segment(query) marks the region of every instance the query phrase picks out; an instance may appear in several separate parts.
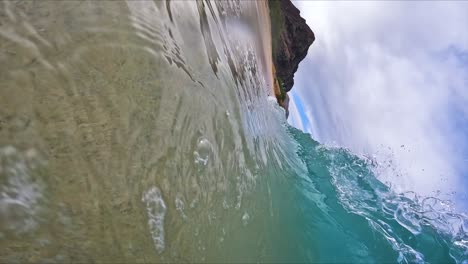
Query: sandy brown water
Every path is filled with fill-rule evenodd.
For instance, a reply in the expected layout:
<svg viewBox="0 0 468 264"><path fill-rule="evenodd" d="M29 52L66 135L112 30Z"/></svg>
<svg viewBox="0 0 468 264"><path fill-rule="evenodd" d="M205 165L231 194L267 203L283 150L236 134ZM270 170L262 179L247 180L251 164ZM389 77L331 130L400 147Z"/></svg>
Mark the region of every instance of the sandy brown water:
<svg viewBox="0 0 468 264"><path fill-rule="evenodd" d="M265 2L152 1L4 1L0 3L0 132L1 190L4 194L0 200L0 262L134 261L138 262L269 259L271 255L268 251L260 252L252 245L264 241L262 248L268 248L266 235L252 230L263 230L260 217L254 217L256 205L247 203L260 169L254 160L260 144L268 144L265 136L259 141L261 134L270 133L261 125L270 119L257 109L266 108L267 91L271 84L271 56L268 13Z"/></svg>

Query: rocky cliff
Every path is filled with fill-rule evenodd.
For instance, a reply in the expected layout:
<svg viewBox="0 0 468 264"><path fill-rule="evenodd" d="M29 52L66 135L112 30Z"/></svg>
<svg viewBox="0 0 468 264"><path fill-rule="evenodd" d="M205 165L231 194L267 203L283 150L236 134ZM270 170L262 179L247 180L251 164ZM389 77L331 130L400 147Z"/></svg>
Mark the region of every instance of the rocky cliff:
<svg viewBox="0 0 468 264"><path fill-rule="evenodd" d="M294 82L294 73L297 71L299 63L307 56L308 49L315 39L314 34L306 23L305 19L301 17L300 12L290 0L269 0L272 36L273 58L275 69L275 93L279 104L286 109L288 115L288 105L289 99L287 93L292 89Z"/></svg>

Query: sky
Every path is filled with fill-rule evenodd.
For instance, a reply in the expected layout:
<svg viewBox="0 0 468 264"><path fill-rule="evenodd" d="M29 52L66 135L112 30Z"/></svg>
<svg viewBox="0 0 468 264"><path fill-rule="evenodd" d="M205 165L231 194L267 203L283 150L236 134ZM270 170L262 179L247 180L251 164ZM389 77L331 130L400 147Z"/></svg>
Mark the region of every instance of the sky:
<svg viewBox="0 0 468 264"><path fill-rule="evenodd" d="M346 147L358 154L373 158L381 164L390 165L380 173L379 177L393 186L396 191L416 191L423 195L432 195L438 191L453 194L454 199L468 210L468 1L445 2L395 1L330 1L326 2L308 1L294 1L296 5L317 37L295 76L295 85L290 93L291 97L289 123L311 134L313 138L327 145Z"/></svg>

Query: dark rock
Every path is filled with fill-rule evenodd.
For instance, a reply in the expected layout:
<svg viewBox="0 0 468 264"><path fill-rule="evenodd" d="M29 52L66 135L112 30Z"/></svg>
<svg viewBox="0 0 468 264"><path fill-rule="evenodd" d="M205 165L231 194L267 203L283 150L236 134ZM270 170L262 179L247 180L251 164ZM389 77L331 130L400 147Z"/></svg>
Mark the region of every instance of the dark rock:
<svg viewBox="0 0 468 264"><path fill-rule="evenodd" d="M294 73L297 71L299 63L306 57L309 47L315 39L314 34L306 23L305 19L300 16L300 12L290 0L270 0L269 3L272 25L273 58L276 70L276 77L282 90L278 100L281 105L287 110L287 106L286 99L285 92L289 92L292 88L294 83Z"/></svg>

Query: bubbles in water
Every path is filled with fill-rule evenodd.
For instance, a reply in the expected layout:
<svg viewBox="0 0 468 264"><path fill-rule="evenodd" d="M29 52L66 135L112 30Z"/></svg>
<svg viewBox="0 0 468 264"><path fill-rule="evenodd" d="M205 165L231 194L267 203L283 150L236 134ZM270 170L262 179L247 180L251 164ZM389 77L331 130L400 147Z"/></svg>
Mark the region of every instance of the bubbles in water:
<svg viewBox="0 0 468 264"><path fill-rule="evenodd" d="M397 259L398 263L428 263L424 261L424 255L421 253L415 250L407 245L402 245L402 248L398 249L398 254L399 254Z"/></svg>
<svg viewBox="0 0 468 264"><path fill-rule="evenodd" d="M420 221L421 217L415 212L405 204L400 204L397 209L394 213L395 220L401 225L415 235L420 234L422 230L422 228L420 224Z"/></svg>
<svg viewBox="0 0 468 264"><path fill-rule="evenodd" d="M35 230L38 226L38 216L42 209L41 204L44 198L43 195L44 187L39 180L33 180L34 170L45 164L39 157L36 151L31 149L22 153L12 146L0 148L0 178L2 181L0 184L0 220L1 224L0 229L5 230L9 230L19 234Z"/></svg>
<svg viewBox="0 0 468 264"><path fill-rule="evenodd" d="M160 191L157 187L153 187L143 194L142 201L146 204L148 219L148 224L153 241L156 249L158 253L164 252L165 244L164 221L167 208Z"/></svg>
<svg viewBox="0 0 468 264"><path fill-rule="evenodd" d="M242 217L242 222L245 227L248 223L250 218L250 217L248 213L246 212L245 211Z"/></svg>
<svg viewBox="0 0 468 264"><path fill-rule="evenodd" d="M226 233L224 228L223 227L221 231L222 231L221 237L220 235L219 241L220 243L224 242Z"/></svg>
<svg viewBox="0 0 468 264"><path fill-rule="evenodd" d="M212 154L212 146L210 142L205 138L200 138L198 141L196 149L194 152L194 160L197 165L200 165L205 166L208 164L210 157Z"/></svg>
<svg viewBox="0 0 468 264"><path fill-rule="evenodd" d="M451 247L449 252L452 257L457 260L461 260L462 261L458 261L463 264L467 264L468 262L468 237L464 236L467 238L456 241L455 241Z"/></svg>
<svg viewBox="0 0 468 264"><path fill-rule="evenodd" d="M235 207L236 210L238 210L240 209L242 205L242 201L243 195L242 186L241 182L240 177L236 177L237 184L236 182L238 194L236 198L237 200Z"/></svg>
<svg viewBox="0 0 468 264"><path fill-rule="evenodd" d="M222 205L224 209L229 209L229 205L226 200L227 199L223 199L223 201Z"/></svg>
<svg viewBox="0 0 468 264"><path fill-rule="evenodd" d="M192 209L196 207L198 203L198 197L193 200L192 201L190 204L190 208L192 208Z"/></svg>
<svg viewBox="0 0 468 264"><path fill-rule="evenodd" d="M217 219L216 214L215 212L209 212L208 215L208 222L210 225Z"/></svg>
<svg viewBox="0 0 468 264"><path fill-rule="evenodd" d="M45 238L39 238L37 239L36 240L36 244L42 247L46 247L46 246L51 244L51 241Z"/></svg>
<svg viewBox="0 0 468 264"><path fill-rule="evenodd" d="M176 210L179 211L179 212L183 219L186 219L187 217L185 213L184 212L185 205L183 201L178 197L175 200L175 202Z"/></svg>

